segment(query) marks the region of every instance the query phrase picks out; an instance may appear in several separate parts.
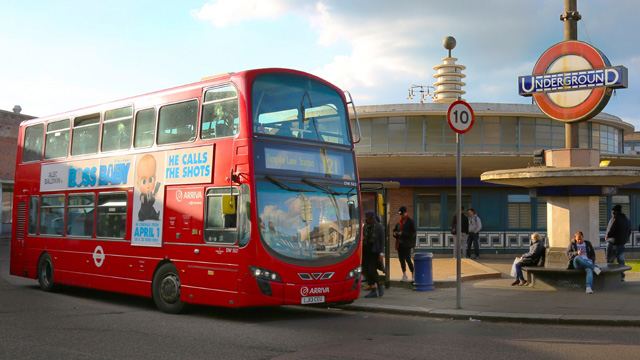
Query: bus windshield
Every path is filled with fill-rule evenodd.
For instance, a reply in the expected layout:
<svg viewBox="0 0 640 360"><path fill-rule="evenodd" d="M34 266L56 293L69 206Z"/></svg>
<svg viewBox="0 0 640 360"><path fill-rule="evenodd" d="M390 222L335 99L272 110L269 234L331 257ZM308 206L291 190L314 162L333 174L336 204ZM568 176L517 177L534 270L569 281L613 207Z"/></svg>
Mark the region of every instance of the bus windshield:
<svg viewBox="0 0 640 360"><path fill-rule="evenodd" d="M344 101L341 95L333 88L310 78L299 75L280 73L269 73L257 76L254 80L252 90L253 128L254 134L261 134L300 138L339 144L351 144Z"/></svg>
<svg viewBox="0 0 640 360"><path fill-rule="evenodd" d="M322 185L303 178L300 182L282 181L267 175L265 180L257 181L257 206L261 239L266 248L277 257L286 262L311 266L319 266L337 263L356 251L359 227L359 212L357 198L357 188Z"/></svg>

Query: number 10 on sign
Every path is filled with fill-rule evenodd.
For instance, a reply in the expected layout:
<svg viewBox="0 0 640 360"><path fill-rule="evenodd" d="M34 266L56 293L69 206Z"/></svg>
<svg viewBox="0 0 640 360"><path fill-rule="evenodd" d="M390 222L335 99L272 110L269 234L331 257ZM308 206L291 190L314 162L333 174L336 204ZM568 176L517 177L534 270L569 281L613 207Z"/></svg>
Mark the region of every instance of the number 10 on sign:
<svg viewBox="0 0 640 360"><path fill-rule="evenodd" d="M463 134L467 132L472 128L474 121L474 114L472 109L470 105L464 101L459 100L452 103L449 108L447 114L447 119L450 126L453 131L460 134Z"/></svg>

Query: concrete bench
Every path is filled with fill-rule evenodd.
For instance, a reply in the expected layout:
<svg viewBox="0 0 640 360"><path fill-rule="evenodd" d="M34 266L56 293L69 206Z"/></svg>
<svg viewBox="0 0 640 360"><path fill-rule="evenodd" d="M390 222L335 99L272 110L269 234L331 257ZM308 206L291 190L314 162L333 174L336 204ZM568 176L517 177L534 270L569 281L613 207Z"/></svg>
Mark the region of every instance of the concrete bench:
<svg viewBox="0 0 640 360"><path fill-rule="evenodd" d="M536 267L523 267L522 270L527 272L527 279L531 284L532 287L542 289L557 289L559 288L566 289L585 290L586 274L585 270ZM621 273L625 271L631 270L631 266L623 266L616 264L609 264L606 266L601 266L601 275L594 274L592 288L596 290L610 289L622 286Z"/></svg>

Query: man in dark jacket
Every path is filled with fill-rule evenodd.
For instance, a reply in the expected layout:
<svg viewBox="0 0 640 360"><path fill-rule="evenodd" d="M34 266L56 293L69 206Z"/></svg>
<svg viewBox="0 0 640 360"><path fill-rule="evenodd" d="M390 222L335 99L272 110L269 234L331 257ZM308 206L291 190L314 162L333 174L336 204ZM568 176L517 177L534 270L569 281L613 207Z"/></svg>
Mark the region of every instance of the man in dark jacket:
<svg viewBox="0 0 640 360"><path fill-rule="evenodd" d="M622 213L622 208L619 204L612 207L612 217L609 222L607 228L606 233L607 249L606 247L607 263L614 263L616 259L618 264L624 266L625 262L624 256L625 250L625 245L629 238L631 231L631 227L630 222L624 213ZM625 281L625 273L621 272L621 281Z"/></svg>
<svg viewBox="0 0 640 360"><path fill-rule="evenodd" d="M458 244L457 239L458 235L456 234L457 228L457 221L458 215L455 215L453 219L451 232L454 236L454 249L453 258L457 258L457 253L460 253L461 258L465 257L463 249L466 249L466 244L468 233L469 228L469 224L467 216L465 215L464 206L462 206L460 211L461 227L460 241Z"/></svg>
<svg viewBox="0 0 640 360"><path fill-rule="evenodd" d="M409 281L406 273L407 264L412 274L412 282L414 279L414 267L411 258L411 249L415 247L416 237L416 227L414 221L408 217L407 208L403 205L399 210L401 218L395 226L393 230L393 235L396 240L396 247L403 274L401 281Z"/></svg>
<svg viewBox="0 0 640 360"><path fill-rule="evenodd" d="M384 286L380 280L378 272L379 263L384 261L385 246L384 231L382 225L375 220L375 215L373 211L369 210L365 212L365 224L363 228L363 265L366 279L372 291L364 297L370 298L375 297L381 297L384 293Z"/></svg>
<svg viewBox="0 0 640 360"><path fill-rule="evenodd" d="M586 273L586 294L593 294L592 286L593 274L600 275L601 269L595 265L596 258L595 256L595 252L592 245L589 241L583 240L583 234L581 231L577 231L574 238L570 243L566 251L566 254L569 259L568 269L574 268L579 270L584 269Z"/></svg>

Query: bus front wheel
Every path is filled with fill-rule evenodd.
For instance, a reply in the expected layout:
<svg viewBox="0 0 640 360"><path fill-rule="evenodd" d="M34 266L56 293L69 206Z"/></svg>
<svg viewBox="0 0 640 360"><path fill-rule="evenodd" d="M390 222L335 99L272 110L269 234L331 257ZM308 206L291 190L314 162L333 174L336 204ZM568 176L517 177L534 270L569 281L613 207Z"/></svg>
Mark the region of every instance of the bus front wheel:
<svg viewBox="0 0 640 360"><path fill-rule="evenodd" d="M54 281L54 269L51 256L47 252L41 256L41 257L38 263L37 272L37 277L40 288L45 291L50 292L54 291L56 287Z"/></svg>
<svg viewBox="0 0 640 360"><path fill-rule="evenodd" d="M159 268L154 276L152 284L152 293L153 299L157 307L162 311L166 313L176 314L181 312L184 310L185 304L180 299L180 294L181 288L179 275L177 269L173 263L166 263Z"/></svg>

